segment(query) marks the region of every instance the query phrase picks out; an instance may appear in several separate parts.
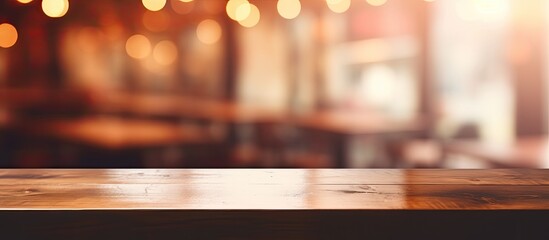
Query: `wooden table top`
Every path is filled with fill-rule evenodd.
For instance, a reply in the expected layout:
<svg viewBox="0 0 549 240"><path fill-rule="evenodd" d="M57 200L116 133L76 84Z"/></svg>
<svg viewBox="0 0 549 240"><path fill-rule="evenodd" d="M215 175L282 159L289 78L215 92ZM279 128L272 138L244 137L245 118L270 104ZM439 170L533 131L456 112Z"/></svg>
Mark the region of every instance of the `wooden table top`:
<svg viewBox="0 0 549 240"><path fill-rule="evenodd" d="M206 132L196 128L185 127L180 125L161 122L157 121L136 119L126 119L110 117L87 117L79 119L62 119L46 120L30 124L26 124L24 131L29 134L39 136L44 136L53 138L102 148L113 149L159 146L170 145L184 143L198 143L212 141Z"/></svg>
<svg viewBox="0 0 549 240"><path fill-rule="evenodd" d="M59 169L2 169L0 173L0 210L213 210L479 210L527 210L538 209L549 210L549 170L506 169L496 170L399 170L373 169L205 169L95 169L81 170Z"/></svg>
<svg viewBox="0 0 549 240"><path fill-rule="evenodd" d="M445 149L447 152L468 155L485 161L494 166L499 167L535 168L549 168L549 138L546 136L536 136L532 137L524 137L516 139L515 141L508 144L490 144L477 141L467 140L457 140L445 144Z"/></svg>

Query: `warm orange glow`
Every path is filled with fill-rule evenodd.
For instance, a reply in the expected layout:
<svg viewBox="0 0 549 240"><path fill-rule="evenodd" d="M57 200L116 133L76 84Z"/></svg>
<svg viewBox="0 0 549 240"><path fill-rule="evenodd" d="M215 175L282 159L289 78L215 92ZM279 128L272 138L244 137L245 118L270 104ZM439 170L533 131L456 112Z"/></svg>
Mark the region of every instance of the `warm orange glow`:
<svg viewBox="0 0 549 240"><path fill-rule="evenodd" d="M212 44L217 42L221 38L222 32L221 26L215 21L210 19L209 19L202 21L198 26L196 31L198 39L202 42L206 44Z"/></svg>
<svg viewBox="0 0 549 240"><path fill-rule="evenodd" d="M387 1L388 0L366 0L366 2L373 6L380 6L384 5Z"/></svg>
<svg viewBox="0 0 549 240"><path fill-rule="evenodd" d="M127 40L126 44L126 48L127 54L131 57L138 59L142 59L146 57L150 54L151 48L151 44L148 38L142 35L138 34L132 36Z"/></svg>
<svg viewBox="0 0 549 240"><path fill-rule="evenodd" d="M142 0L142 3L145 8L151 11L158 11L164 8L165 4L166 4L166 0Z"/></svg>
<svg viewBox="0 0 549 240"><path fill-rule="evenodd" d="M250 3L246 0L230 0L227 2L226 9L227 15L232 19L238 21L242 20L246 18L247 18L250 13L251 9Z"/></svg>
<svg viewBox="0 0 549 240"><path fill-rule="evenodd" d="M32 0L16 0L19 2L25 4L32 2Z"/></svg>
<svg viewBox="0 0 549 240"><path fill-rule="evenodd" d="M250 5L250 12L246 18L238 22L242 25L242 26L250 28L251 27L256 26L260 19L260 14L259 10L255 5L251 4Z"/></svg>
<svg viewBox="0 0 549 240"><path fill-rule="evenodd" d="M193 10L195 3L194 1L185 2L177 0L172 0L171 2L171 6L174 11L179 14L187 14L191 12Z"/></svg>
<svg viewBox="0 0 549 240"><path fill-rule="evenodd" d="M186 3L194 1L192 0L178 0L181 2L185 2Z"/></svg>
<svg viewBox="0 0 549 240"><path fill-rule="evenodd" d="M156 32L160 32L164 31L168 29L170 24L170 15L163 11L154 12L150 11L146 11L144 12L142 21L145 28L149 30L150 31Z"/></svg>
<svg viewBox="0 0 549 240"><path fill-rule="evenodd" d="M217 15L222 13L225 9L226 5L226 0L224 1L208 1L207 4L205 4L201 5L202 10L207 14Z"/></svg>
<svg viewBox="0 0 549 240"><path fill-rule="evenodd" d="M12 25L8 23L2 23L4 24L0 24L0 47L4 48L8 48L13 46L16 42L18 38L18 34L16 28Z"/></svg>
<svg viewBox="0 0 549 240"><path fill-rule="evenodd" d="M159 42L154 48L153 53L153 57L155 61L162 65L170 65L170 64L174 63L177 58L178 54L178 50L176 46L173 42L168 40L166 40Z"/></svg>
<svg viewBox="0 0 549 240"><path fill-rule="evenodd" d="M301 10L301 4L299 0L279 0L277 4L277 8L278 12L283 18L290 19L296 18L299 14Z"/></svg>
<svg viewBox="0 0 549 240"><path fill-rule="evenodd" d="M351 4L351 0L326 0L328 6L330 10L336 13L342 13L348 10Z"/></svg>
<svg viewBox="0 0 549 240"><path fill-rule="evenodd" d="M68 0L43 0L42 3L42 9L45 14L50 17L55 18L61 17L65 15L68 11L69 7L69 3Z"/></svg>

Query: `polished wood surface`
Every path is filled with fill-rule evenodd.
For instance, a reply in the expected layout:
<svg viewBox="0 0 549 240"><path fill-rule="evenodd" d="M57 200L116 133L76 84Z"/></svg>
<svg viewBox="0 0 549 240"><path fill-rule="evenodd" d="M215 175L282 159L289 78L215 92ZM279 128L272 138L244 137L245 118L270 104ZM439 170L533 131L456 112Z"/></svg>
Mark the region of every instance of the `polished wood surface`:
<svg viewBox="0 0 549 240"><path fill-rule="evenodd" d="M181 210L338 210L476 210L486 209L499 210L549 210L549 170L344 170L326 169L312 170L290 169L257 169L165 170L143 169L75 170L31 169L27 170L0 170L0 210L84 210L111 209L158 210L162 209Z"/></svg>
<svg viewBox="0 0 549 240"><path fill-rule="evenodd" d="M0 235L6 239L335 239L542 239L548 239L547 224L549 220L549 170L412 170L318 169L314 170L292 169L189 169L185 170L149 169L60 170L48 169L9 170L0 170Z"/></svg>
<svg viewBox="0 0 549 240"><path fill-rule="evenodd" d="M173 124L150 120L126 119L111 117L87 117L76 119L58 119L42 120L31 123L24 123L23 132L34 136L51 138L105 149L117 149L162 146L186 143L204 143L212 140L207 133L198 128L186 127Z"/></svg>
<svg viewBox="0 0 549 240"><path fill-rule="evenodd" d="M449 153L460 154L468 156L484 161L492 166L499 167L530 168L549 168L549 138L546 136L539 136L535 137L521 137L510 143L506 144L491 144L470 140L458 140L447 143L444 145L445 151Z"/></svg>

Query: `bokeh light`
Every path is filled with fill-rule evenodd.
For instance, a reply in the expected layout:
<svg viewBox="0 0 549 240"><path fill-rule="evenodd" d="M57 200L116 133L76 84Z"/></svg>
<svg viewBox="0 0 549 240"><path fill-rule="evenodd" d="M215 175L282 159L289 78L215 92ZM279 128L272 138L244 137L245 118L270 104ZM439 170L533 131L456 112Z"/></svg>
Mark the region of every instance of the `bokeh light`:
<svg viewBox="0 0 549 240"><path fill-rule="evenodd" d="M16 0L19 2L25 4L32 2L34 0Z"/></svg>
<svg viewBox="0 0 549 240"><path fill-rule="evenodd" d="M16 28L12 25L8 23L2 23L4 24L0 24L0 47L4 48L8 48L13 46L17 41L18 37L18 34Z"/></svg>
<svg viewBox="0 0 549 240"><path fill-rule="evenodd" d="M238 21L244 20L245 19L250 15L251 11L251 4L248 2L247 2L243 4L240 4L236 10L235 16L235 20Z"/></svg>
<svg viewBox="0 0 549 240"><path fill-rule="evenodd" d="M296 18L299 14L301 10L301 4L299 0L279 0L277 4L277 9L279 14L284 18L288 19L292 19Z"/></svg>
<svg viewBox="0 0 549 240"><path fill-rule="evenodd" d="M178 0L181 2L185 2L186 3L194 1L192 0Z"/></svg>
<svg viewBox="0 0 549 240"><path fill-rule="evenodd" d="M387 1L388 0L366 0L367 3L373 6L380 6L384 5Z"/></svg>
<svg viewBox="0 0 549 240"><path fill-rule="evenodd" d="M328 6L330 10L336 13L342 13L348 10L351 4L351 0L326 0Z"/></svg>
<svg viewBox="0 0 549 240"><path fill-rule="evenodd" d="M250 3L246 0L229 0L227 3L226 8L226 12L228 16L232 19L237 21L245 19L249 14L251 10Z"/></svg>
<svg viewBox="0 0 549 240"><path fill-rule="evenodd" d="M156 62L162 65L169 65L173 63L174 63L178 56L178 50L176 46L173 42L168 40L165 40L160 42L154 47L153 52L153 57Z"/></svg>
<svg viewBox="0 0 549 240"><path fill-rule="evenodd" d="M50 17L54 18L58 18L63 16L67 13L69 8L69 4L68 0L43 0L42 3L42 9L45 14Z"/></svg>
<svg viewBox="0 0 549 240"><path fill-rule="evenodd" d="M151 11L158 11L162 9L163 9L166 4L166 0L142 0L142 3L145 8Z"/></svg>
<svg viewBox="0 0 549 240"><path fill-rule="evenodd" d="M208 19L201 22L200 22L198 26L196 31L197 37L200 41L206 44L213 44L217 42L221 38L222 32L221 26L214 20Z"/></svg>
<svg viewBox="0 0 549 240"><path fill-rule="evenodd" d="M141 59L145 58L150 54L151 48L151 44L148 38L143 35L137 34L132 36L127 40L126 45L126 51L129 56L137 59Z"/></svg>
<svg viewBox="0 0 549 240"><path fill-rule="evenodd" d="M251 4L250 5L250 12L246 18L240 21L239 22L240 25L250 28L256 26L260 19L260 12L258 8L255 5Z"/></svg>

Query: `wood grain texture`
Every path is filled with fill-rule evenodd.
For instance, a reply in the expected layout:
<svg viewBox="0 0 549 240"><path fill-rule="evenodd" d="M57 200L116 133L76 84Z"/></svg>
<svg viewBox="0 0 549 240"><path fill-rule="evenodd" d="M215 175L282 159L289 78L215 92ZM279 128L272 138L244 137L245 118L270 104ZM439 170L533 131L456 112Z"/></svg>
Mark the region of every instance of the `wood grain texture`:
<svg viewBox="0 0 549 240"><path fill-rule="evenodd" d="M276 210L280 209L293 210L466 210L482 209L517 210L549 210L549 170L373 170L357 169L341 170L327 169L311 170L289 169L237 169L181 170L135 169L90 170L32 169L28 170L0 170L0 210L27 210L124 209L233 210Z"/></svg>
<svg viewBox="0 0 549 240"><path fill-rule="evenodd" d="M549 220L549 170L451 170L317 169L313 170L291 169L93 169L86 170L44 169L0 170L0 233L2 239L277 239L477 239L549 239L546 224Z"/></svg>

